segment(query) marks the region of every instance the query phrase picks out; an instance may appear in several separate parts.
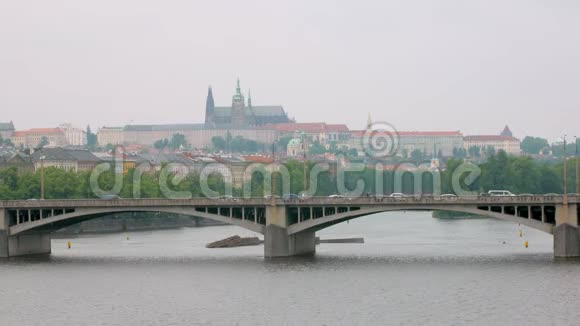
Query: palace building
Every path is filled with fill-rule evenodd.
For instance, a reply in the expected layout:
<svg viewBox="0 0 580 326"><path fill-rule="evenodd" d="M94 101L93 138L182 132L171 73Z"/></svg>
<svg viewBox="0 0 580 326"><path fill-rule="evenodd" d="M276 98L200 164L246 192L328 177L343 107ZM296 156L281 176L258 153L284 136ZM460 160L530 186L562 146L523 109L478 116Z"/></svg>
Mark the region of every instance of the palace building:
<svg viewBox="0 0 580 326"><path fill-rule="evenodd" d="M220 107L215 105L211 86L209 89L206 104L206 108L205 127L216 129L241 129L262 126L268 124L288 123L293 122L289 117L282 106L253 106L250 93L248 90L248 98L246 103L246 97L242 94L239 79L238 79L235 93L232 98L232 105Z"/></svg>
<svg viewBox="0 0 580 326"><path fill-rule="evenodd" d="M511 155L520 155L521 151L520 147L521 143L518 138L514 137L509 127L506 125L503 131L498 135L476 135L466 136L464 139L464 147L469 153L469 149L473 147L478 147L482 151L492 148L496 151L502 150Z"/></svg>

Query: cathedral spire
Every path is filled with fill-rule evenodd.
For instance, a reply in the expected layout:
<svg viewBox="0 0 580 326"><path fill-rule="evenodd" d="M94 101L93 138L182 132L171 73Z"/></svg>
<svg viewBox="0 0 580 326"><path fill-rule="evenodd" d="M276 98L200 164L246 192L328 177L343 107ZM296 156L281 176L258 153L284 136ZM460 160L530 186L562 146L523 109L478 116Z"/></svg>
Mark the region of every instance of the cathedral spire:
<svg viewBox="0 0 580 326"><path fill-rule="evenodd" d="M245 106L245 99L243 95L242 94L241 90L240 81L238 77L237 82L236 91L232 99L233 101L233 103L238 103L238 105Z"/></svg>
<svg viewBox="0 0 580 326"><path fill-rule="evenodd" d="M373 123L372 120L370 112L368 114L367 126L367 130L371 130L372 128Z"/></svg>
<svg viewBox="0 0 580 326"><path fill-rule="evenodd" d="M250 107L252 107L251 91L252 90L248 89L248 107L252 108Z"/></svg>
<svg viewBox="0 0 580 326"><path fill-rule="evenodd" d="M208 88L208 93L206 101L206 114L205 118L206 124L210 123L212 120L213 115L215 107L212 89L211 84Z"/></svg>

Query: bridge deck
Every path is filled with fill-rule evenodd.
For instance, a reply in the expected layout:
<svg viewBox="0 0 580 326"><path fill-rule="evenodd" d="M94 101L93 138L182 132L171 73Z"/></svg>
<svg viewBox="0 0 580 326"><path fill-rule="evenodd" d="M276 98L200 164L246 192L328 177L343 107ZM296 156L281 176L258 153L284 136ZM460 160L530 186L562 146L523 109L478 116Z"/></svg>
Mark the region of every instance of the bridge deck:
<svg viewBox="0 0 580 326"><path fill-rule="evenodd" d="M75 200L71 199L63 200L30 200L0 201L0 208L32 209L37 208L67 208L130 207L157 207L180 206L184 207L207 206L219 206L223 207L240 206L262 206L275 204L280 205L308 206L319 205L383 205L387 204L398 205L451 205L455 204L472 205L522 205L561 204L565 201L563 196L523 196L499 197L479 196L445 197L422 196L418 197L393 198L389 197L369 197L339 198L317 197L286 200L281 199L249 198L221 199L202 198L184 199L123 199L115 200L83 199ZM576 196L568 196L568 202L573 204L580 203L580 198Z"/></svg>

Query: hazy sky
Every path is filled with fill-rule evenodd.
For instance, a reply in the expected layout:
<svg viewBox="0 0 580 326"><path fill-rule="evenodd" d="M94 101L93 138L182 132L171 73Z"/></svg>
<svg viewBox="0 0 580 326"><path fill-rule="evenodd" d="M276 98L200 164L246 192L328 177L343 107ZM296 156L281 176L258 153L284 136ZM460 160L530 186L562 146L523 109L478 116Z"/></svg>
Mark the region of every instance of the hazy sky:
<svg viewBox="0 0 580 326"><path fill-rule="evenodd" d="M507 122L517 136L538 135L554 138L561 134L580 135L580 2L576 0L530 0L346 1L296 0L284 2L270 0L218 1L173 0L169 1L124 0L100 1L56 0L13 1L1 0L0 5L0 121L14 121L18 129L57 125L65 120L81 126L123 125L130 123L190 123L203 121L207 86L212 84L217 105L230 105L238 75L245 93L251 87L254 105L280 104L300 122L346 123L352 128L363 128L370 112L374 120L388 121L401 130L461 130L466 134L499 132Z"/></svg>

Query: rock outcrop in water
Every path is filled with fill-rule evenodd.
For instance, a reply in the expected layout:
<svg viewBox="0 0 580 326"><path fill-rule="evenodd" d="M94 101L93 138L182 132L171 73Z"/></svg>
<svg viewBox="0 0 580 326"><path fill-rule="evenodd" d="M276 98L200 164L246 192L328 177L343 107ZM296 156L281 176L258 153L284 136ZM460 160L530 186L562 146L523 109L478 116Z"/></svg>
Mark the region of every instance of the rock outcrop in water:
<svg viewBox="0 0 580 326"><path fill-rule="evenodd" d="M261 245L262 241L257 237L243 238L237 235L225 239L208 244L206 247L211 249L216 248L231 248L247 246L254 246Z"/></svg>

